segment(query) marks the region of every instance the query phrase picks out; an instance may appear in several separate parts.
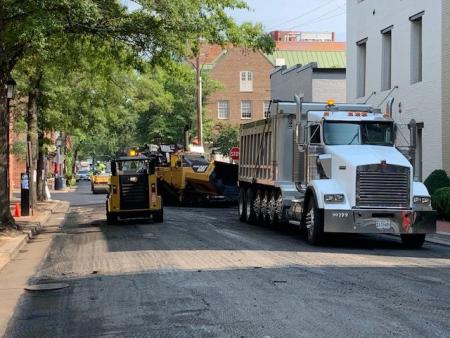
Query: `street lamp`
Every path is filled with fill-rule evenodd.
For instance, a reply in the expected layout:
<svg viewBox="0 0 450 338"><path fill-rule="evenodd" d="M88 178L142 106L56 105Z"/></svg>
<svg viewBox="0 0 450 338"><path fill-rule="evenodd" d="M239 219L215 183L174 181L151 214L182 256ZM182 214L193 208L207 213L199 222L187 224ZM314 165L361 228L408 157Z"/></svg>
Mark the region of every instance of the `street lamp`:
<svg viewBox="0 0 450 338"><path fill-rule="evenodd" d="M6 82L7 92L7 99L13 99L15 95L16 89L16 85L17 87L16 81L12 78L11 78Z"/></svg>

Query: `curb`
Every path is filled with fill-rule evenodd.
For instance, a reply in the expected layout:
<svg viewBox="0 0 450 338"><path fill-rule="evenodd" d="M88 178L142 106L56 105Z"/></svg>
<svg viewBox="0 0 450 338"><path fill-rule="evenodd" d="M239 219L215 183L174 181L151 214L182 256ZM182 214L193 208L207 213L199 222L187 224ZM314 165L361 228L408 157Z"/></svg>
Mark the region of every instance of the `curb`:
<svg viewBox="0 0 450 338"><path fill-rule="evenodd" d="M450 235L446 235L437 233L438 234L427 235L425 241L426 239L426 242L443 245L450 246Z"/></svg>
<svg viewBox="0 0 450 338"><path fill-rule="evenodd" d="M16 257L19 252L27 243L29 239L28 234L23 234L18 236L13 239L8 243L0 247L0 270Z"/></svg>
<svg viewBox="0 0 450 338"><path fill-rule="evenodd" d="M40 233L44 226L55 213L59 210L63 209L65 202L59 201L56 203L44 213L40 220L35 221L31 222L19 221L17 222L21 227L22 234L16 237L9 242L4 245L0 247L0 270L16 257L19 252L28 242L30 240Z"/></svg>

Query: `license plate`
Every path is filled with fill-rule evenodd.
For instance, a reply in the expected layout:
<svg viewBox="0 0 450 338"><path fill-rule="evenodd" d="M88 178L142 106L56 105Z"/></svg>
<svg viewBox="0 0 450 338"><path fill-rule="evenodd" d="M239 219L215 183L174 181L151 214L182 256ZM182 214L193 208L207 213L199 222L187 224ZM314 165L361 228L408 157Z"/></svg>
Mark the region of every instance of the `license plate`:
<svg viewBox="0 0 450 338"><path fill-rule="evenodd" d="M380 230L389 230L391 227L391 222L388 220L376 220L376 224L375 224L377 229Z"/></svg>

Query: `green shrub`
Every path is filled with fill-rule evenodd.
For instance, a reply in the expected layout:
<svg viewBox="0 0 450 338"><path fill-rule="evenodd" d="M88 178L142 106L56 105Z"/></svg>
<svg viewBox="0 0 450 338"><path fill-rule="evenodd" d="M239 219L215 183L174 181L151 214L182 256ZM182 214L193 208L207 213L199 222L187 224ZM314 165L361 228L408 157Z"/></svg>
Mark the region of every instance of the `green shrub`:
<svg viewBox="0 0 450 338"><path fill-rule="evenodd" d="M432 197L432 204L433 208L437 211L439 220L440 219L446 219L444 220L450 221L450 187L446 187L436 190Z"/></svg>
<svg viewBox="0 0 450 338"><path fill-rule="evenodd" d="M68 178L66 181L66 185L69 187L73 187L76 186L76 180L73 176L72 178Z"/></svg>
<svg viewBox="0 0 450 338"><path fill-rule="evenodd" d="M424 182L424 183L427 188L430 195L432 196L436 190L437 190L444 187L450 187L450 179L447 174L445 170L439 169L441 170L434 170L427 178Z"/></svg>

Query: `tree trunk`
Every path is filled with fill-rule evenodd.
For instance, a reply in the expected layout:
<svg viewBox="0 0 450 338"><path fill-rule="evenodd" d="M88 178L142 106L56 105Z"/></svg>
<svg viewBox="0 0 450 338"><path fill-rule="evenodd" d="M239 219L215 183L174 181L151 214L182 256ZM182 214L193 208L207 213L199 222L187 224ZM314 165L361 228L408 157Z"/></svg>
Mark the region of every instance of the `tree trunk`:
<svg viewBox="0 0 450 338"><path fill-rule="evenodd" d="M76 163L78 155L79 150L79 146L75 146L75 148L73 152L73 158L71 171L73 176L75 175L76 167Z"/></svg>
<svg viewBox="0 0 450 338"><path fill-rule="evenodd" d="M29 186L30 190L30 205L32 209L35 209L37 200L37 180L34 179L38 176L37 168L38 154L39 143L38 145L38 124L37 120L38 114L38 101L40 94L40 87L42 75L39 71L37 74L29 79L30 87L28 94L27 117L27 140L31 145L31 157L29 160L29 178L30 182Z"/></svg>
<svg viewBox="0 0 450 338"><path fill-rule="evenodd" d="M47 174L46 171L46 156L44 148L44 133L39 131L38 136L38 149L37 172L37 200L42 201L46 200L45 187Z"/></svg>
<svg viewBox="0 0 450 338"><path fill-rule="evenodd" d="M9 129L10 125L9 112L9 103L7 98L6 85L7 80L10 73L8 69L4 69L1 66L0 73L0 230L3 230L7 228L17 229L18 228L11 214L10 203L9 169Z"/></svg>

